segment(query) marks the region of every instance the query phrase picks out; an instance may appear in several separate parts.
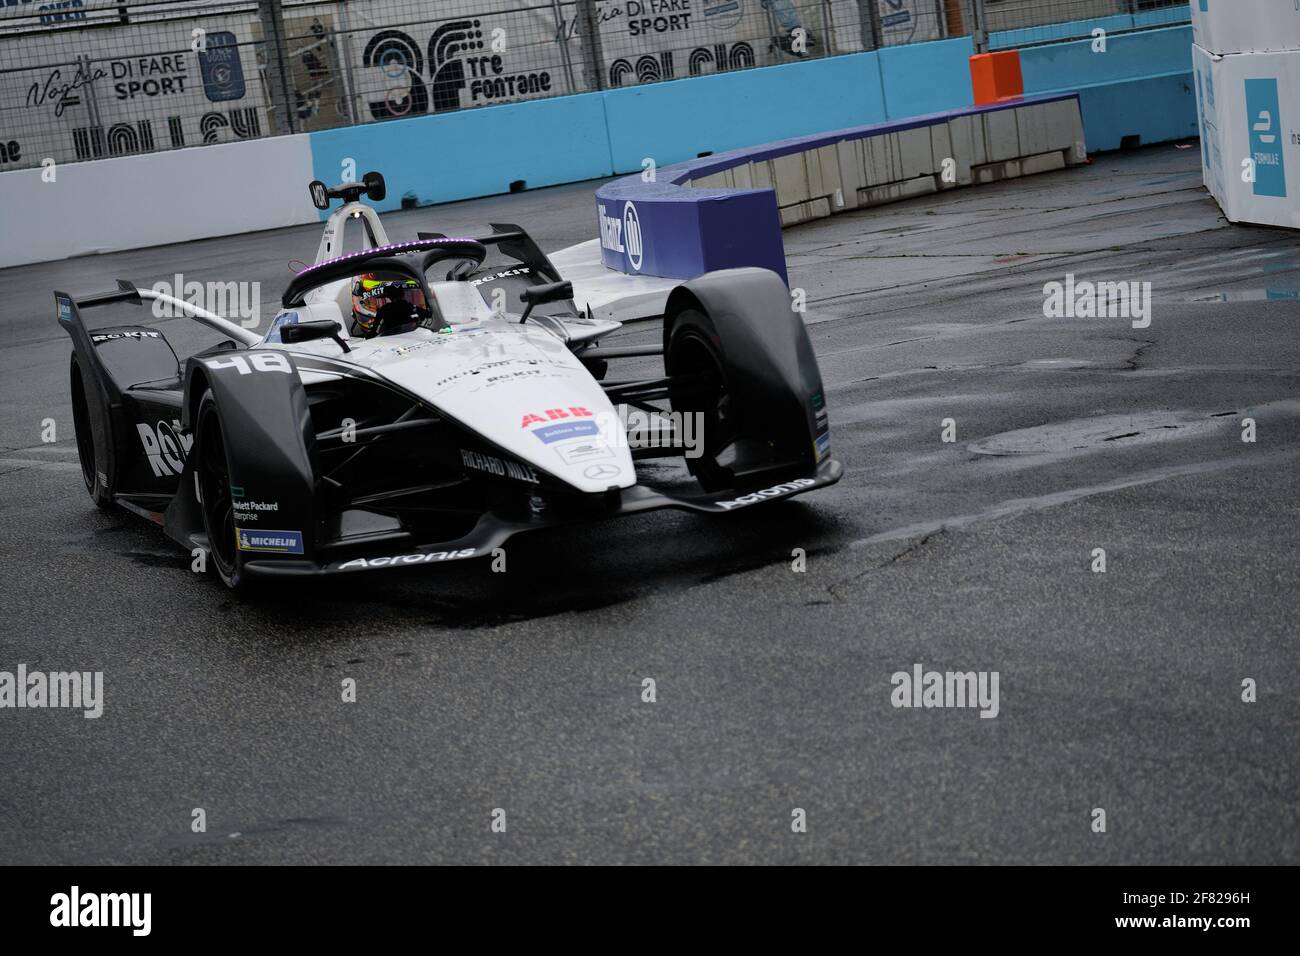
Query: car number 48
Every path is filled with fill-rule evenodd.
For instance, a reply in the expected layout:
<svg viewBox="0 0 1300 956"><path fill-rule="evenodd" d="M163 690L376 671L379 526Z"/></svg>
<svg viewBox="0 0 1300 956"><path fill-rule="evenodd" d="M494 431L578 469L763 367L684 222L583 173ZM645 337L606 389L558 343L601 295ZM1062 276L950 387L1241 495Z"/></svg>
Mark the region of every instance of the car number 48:
<svg viewBox="0 0 1300 956"><path fill-rule="evenodd" d="M236 355L228 359L211 359L204 363L213 370L235 368L241 376L257 372L277 372L292 373L292 368L286 356L273 352L252 353L247 356Z"/></svg>

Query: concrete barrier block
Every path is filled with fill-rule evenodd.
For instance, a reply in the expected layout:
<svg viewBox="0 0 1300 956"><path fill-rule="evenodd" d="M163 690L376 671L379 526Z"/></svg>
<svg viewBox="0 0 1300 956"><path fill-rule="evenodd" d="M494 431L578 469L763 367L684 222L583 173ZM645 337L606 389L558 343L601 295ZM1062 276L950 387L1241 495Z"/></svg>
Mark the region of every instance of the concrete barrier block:
<svg viewBox="0 0 1300 956"><path fill-rule="evenodd" d="M950 119L947 125L955 157L961 165L976 166L987 164L988 159L984 136L984 129L981 116L961 116Z"/></svg>
<svg viewBox="0 0 1300 956"><path fill-rule="evenodd" d="M989 164L1016 158L1020 152L1016 110L1008 109L985 113L982 117Z"/></svg>
<svg viewBox="0 0 1300 956"><path fill-rule="evenodd" d="M1061 149L1066 151L1066 161L1068 165L1079 165L1087 162L1087 149L1081 109L1077 101L1067 100L1048 104L1049 149Z"/></svg>
<svg viewBox="0 0 1300 956"><path fill-rule="evenodd" d="M859 203L863 206L876 206L937 192L935 177L925 176L909 180L865 188L859 191Z"/></svg>
<svg viewBox="0 0 1300 956"><path fill-rule="evenodd" d="M814 183L813 167L817 168L816 180L820 188L813 191L813 195L832 196L838 191L842 192L842 181L840 177L838 159L836 147L832 145L818 148L815 152L808 155L810 190ZM832 206L836 205L832 199Z"/></svg>
<svg viewBox="0 0 1300 956"><path fill-rule="evenodd" d="M1032 175L1066 168L1065 151L1055 150L1023 158L1019 161L1022 175Z"/></svg>
<svg viewBox="0 0 1300 956"><path fill-rule="evenodd" d="M948 124L944 123L929 127L931 141L932 167L934 174L940 178L939 188L953 188L962 183L962 163L956 158ZM949 182L942 181L948 163L952 163L954 181ZM969 181L969 160L964 166L967 179Z"/></svg>
<svg viewBox="0 0 1300 956"><path fill-rule="evenodd" d="M901 178L910 179L935 172L930 131L926 128L920 127L901 131L897 135L901 165Z"/></svg>
<svg viewBox="0 0 1300 956"><path fill-rule="evenodd" d="M923 125L911 126L912 121L877 125L815 137L793 144L800 151L772 157L769 146L735 156L730 170L717 170L718 160L680 164L667 173L667 185L642 187L635 175L598 189L597 198L620 201L629 190L649 190L639 209L647 257L655 259L652 266L636 265L636 273L679 277L762 258L780 272L780 229L857 208L882 205L959 186L993 182L1061 169L1083 155L1077 99L1072 96L1061 105L1039 100L957 115L937 116ZM710 190L698 205L655 190L680 190L694 169L700 171L693 185ZM625 252L602 248L602 260L610 269L633 270ZM955 182L942 182L947 160ZM766 241L762 257L748 247ZM683 238L698 241L694 250L683 245Z"/></svg>
<svg viewBox="0 0 1300 956"><path fill-rule="evenodd" d="M774 157L771 162L779 206L783 206L805 201L812 198L809 189L808 176L803 154L795 153Z"/></svg>
<svg viewBox="0 0 1300 956"><path fill-rule="evenodd" d="M976 184L984 184L1062 169L1066 165L1063 151L1052 151L1037 155L998 162L975 168L973 172Z"/></svg>
<svg viewBox="0 0 1300 956"><path fill-rule="evenodd" d="M1042 108L1045 116L1047 141L1046 149L1067 149L1083 139L1080 113L1074 101L1061 101L1045 104Z"/></svg>
<svg viewBox="0 0 1300 956"><path fill-rule="evenodd" d="M1047 152L1054 147L1050 137L1050 127L1045 104L1018 108L1012 111L1016 119L1020 154L1034 155ZM1066 144L1062 144L1056 148L1061 148Z"/></svg>
<svg viewBox="0 0 1300 956"><path fill-rule="evenodd" d="M818 158L814 149L801 154L804 162L806 179L808 186L808 193L810 197L821 197L829 195L831 189L826 187Z"/></svg>
<svg viewBox="0 0 1300 956"><path fill-rule="evenodd" d="M873 136L863 141L866 152L866 182L868 186L881 185L897 181L902 178L900 157L897 145L897 135L893 133Z"/></svg>
<svg viewBox="0 0 1300 956"><path fill-rule="evenodd" d="M782 226L786 227L813 220L830 216L830 204L826 197L781 207L780 212Z"/></svg>
<svg viewBox="0 0 1300 956"><path fill-rule="evenodd" d="M838 165L838 177L844 206L839 208L856 208L858 204L858 190L866 185L861 140L848 140L837 143L835 147L836 160Z"/></svg>

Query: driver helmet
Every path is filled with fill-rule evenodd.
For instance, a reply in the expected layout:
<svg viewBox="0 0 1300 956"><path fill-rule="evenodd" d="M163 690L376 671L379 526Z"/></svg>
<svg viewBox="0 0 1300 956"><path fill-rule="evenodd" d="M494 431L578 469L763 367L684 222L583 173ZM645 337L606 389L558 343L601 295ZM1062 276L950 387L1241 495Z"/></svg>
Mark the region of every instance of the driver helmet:
<svg viewBox="0 0 1300 956"><path fill-rule="evenodd" d="M352 287L352 316L355 328L363 338L373 337L380 331L378 318L380 310L390 303L406 302L421 321L429 318L431 313L421 286L415 279L408 277L383 276L377 273L365 273L356 277Z"/></svg>

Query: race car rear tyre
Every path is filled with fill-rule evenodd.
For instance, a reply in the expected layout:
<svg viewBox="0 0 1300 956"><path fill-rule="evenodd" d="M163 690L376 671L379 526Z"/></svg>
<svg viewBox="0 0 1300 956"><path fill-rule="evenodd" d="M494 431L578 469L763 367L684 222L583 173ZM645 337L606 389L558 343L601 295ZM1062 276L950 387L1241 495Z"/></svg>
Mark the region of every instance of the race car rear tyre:
<svg viewBox="0 0 1300 956"><path fill-rule="evenodd" d="M731 416L732 402L723 360L712 343L706 318L697 310L687 309L678 314L666 353L666 364L675 380L669 387L671 407L674 412L699 416L694 426L703 446L698 457L686 457L688 470L704 490L711 492L733 487L735 483L734 475L725 462L732 451L736 436Z"/></svg>
<svg viewBox="0 0 1300 956"><path fill-rule="evenodd" d="M213 393L209 388L201 398L196 418L194 451L196 477L204 529L209 545L209 557L212 568L227 587L234 589L242 587L243 579L234 523L228 455L219 410Z"/></svg>
<svg viewBox="0 0 1300 956"><path fill-rule="evenodd" d="M83 481L94 503L101 509L108 510L113 506L112 496L100 476L108 474L108 463L98 462L91 422L91 412L87 401L83 379L75 354L71 362L70 383L74 430ZM111 441L106 443L111 447Z"/></svg>

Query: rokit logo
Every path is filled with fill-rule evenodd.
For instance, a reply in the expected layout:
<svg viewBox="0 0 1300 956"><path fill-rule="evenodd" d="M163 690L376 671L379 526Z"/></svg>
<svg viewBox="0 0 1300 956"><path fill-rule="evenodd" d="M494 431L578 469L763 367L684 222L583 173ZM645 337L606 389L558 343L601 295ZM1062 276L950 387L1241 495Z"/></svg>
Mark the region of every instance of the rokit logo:
<svg viewBox="0 0 1300 956"><path fill-rule="evenodd" d="M170 424L164 421L157 422L156 426L151 426L146 423L137 423L136 427L147 458L155 477L165 477L182 474L187 455L193 443L193 437L182 434L180 422L174 419Z"/></svg>
<svg viewBox="0 0 1300 956"><path fill-rule="evenodd" d="M1254 167L1254 179L1253 190L1255 195L1284 198L1288 196L1281 138L1281 120L1277 79L1247 79L1245 83L1247 121L1250 125L1250 154Z"/></svg>
<svg viewBox="0 0 1300 956"><path fill-rule="evenodd" d="M141 340L148 338L156 339L162 337L160 332L148 330L127 330L107 333L95 333L91 335L92 343L99 344L104 342L128 339Z"/></svg>

